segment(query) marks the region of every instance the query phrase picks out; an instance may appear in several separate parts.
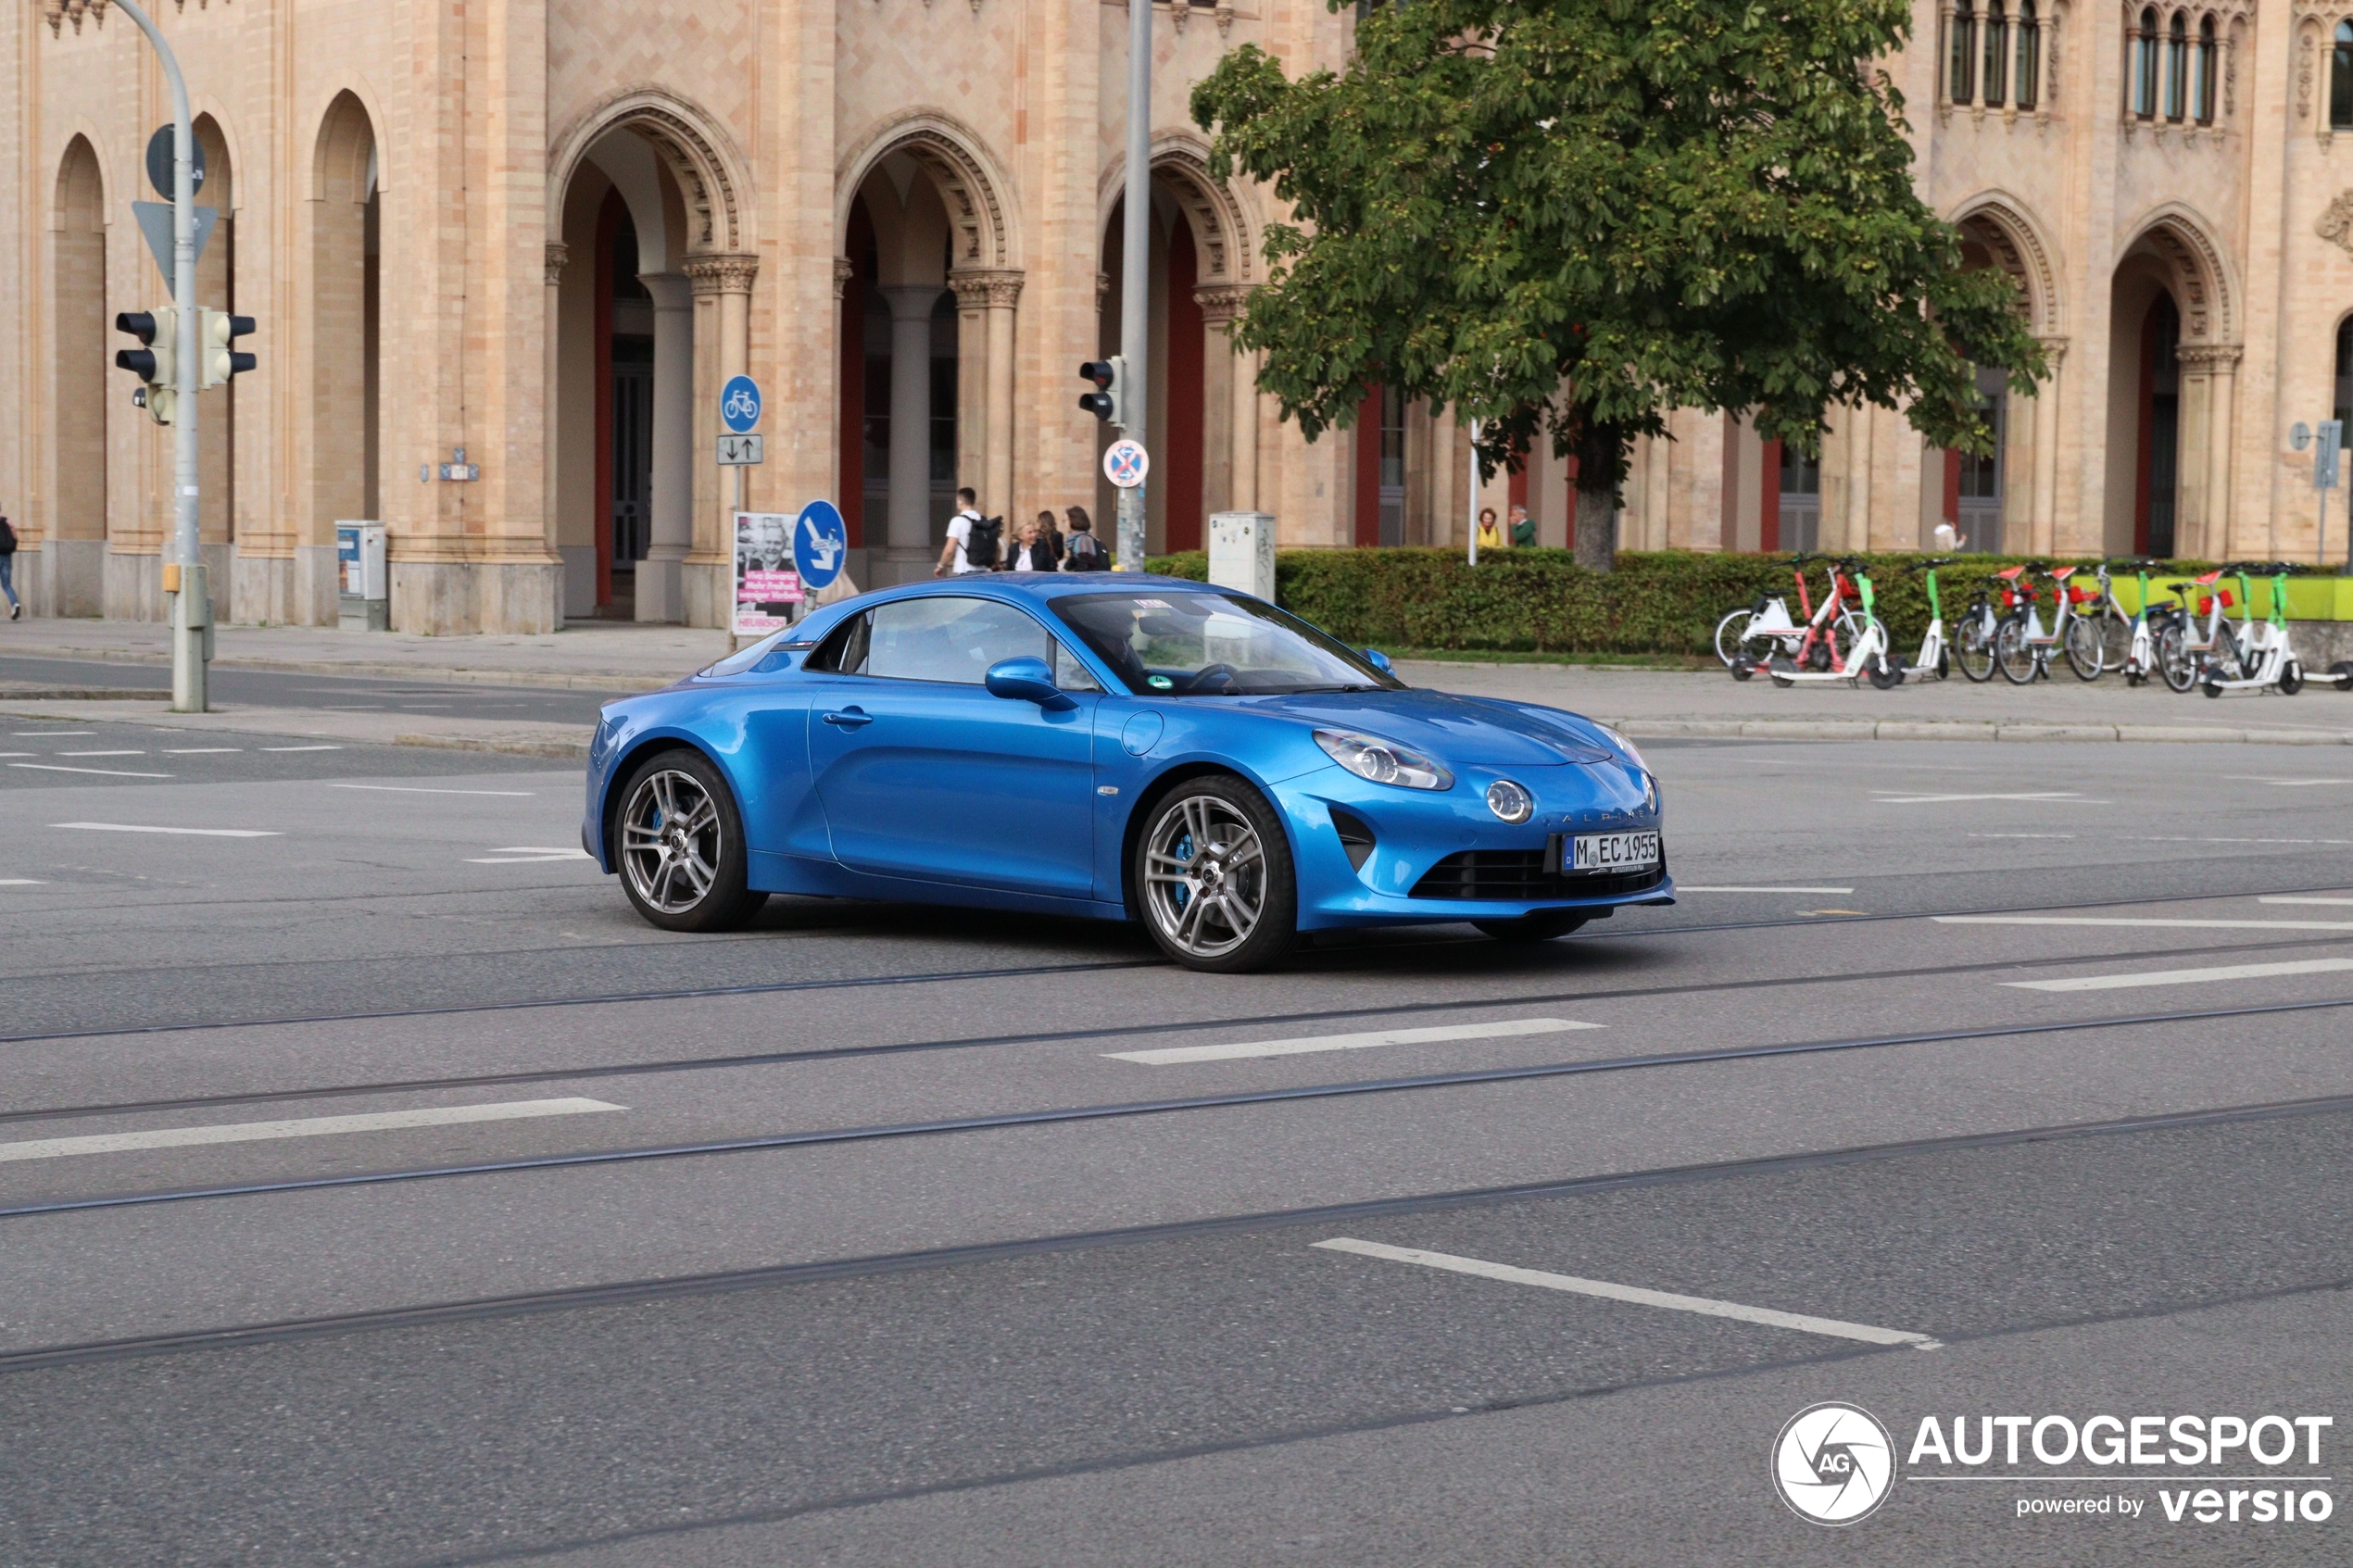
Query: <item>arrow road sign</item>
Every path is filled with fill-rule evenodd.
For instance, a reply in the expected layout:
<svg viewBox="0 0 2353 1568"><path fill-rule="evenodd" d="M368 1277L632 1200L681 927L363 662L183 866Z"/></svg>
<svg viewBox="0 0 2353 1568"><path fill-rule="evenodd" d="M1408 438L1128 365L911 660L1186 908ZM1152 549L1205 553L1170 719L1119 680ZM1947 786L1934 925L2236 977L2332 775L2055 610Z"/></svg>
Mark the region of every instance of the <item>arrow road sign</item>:
<svg viewBox="0 0 2353 1568"><path fill-rule="evenodd" d="M813 590L830 586L840 574L848 545L846 524L837 508L829 501L818 500L809 503L798 517L793 536L794 558L803 583Z"/></svg>
<svg viewBox="0 0 2353 1568"><path fill-rule="evenodd" d="M762 436L759 434L721 435L717 441L717 463L722 466L749 466L761 464L764 459Z"/></svg>
<svg viewBox="0 0 2353 1568"><path fill-rule="evenodd" d="M720 411L728 431L736 435L747 434L758 424L762 409L761 395L756 382L748 375L739 374L729 378L722 389Z"/></svg>

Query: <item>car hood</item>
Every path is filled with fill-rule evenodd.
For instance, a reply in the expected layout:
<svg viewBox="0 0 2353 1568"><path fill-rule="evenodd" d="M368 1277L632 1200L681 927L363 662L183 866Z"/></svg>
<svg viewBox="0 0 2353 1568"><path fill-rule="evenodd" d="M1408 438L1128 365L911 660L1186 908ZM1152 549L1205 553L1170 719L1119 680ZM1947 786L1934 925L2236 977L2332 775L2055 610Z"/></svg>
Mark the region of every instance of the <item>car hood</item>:
<svg viewBox="0 0 2353 1568"><path fill-rule="evenodd" d="M1561 711L1514 703L1416 689L1390 691L1281 695L1238 699L1238 705L1252 711L1275 713L1325 727L1370 734L1449 763L1485 766L1534 766L1609 761L1615 754L1594 741L1580 720Z"/></svg>

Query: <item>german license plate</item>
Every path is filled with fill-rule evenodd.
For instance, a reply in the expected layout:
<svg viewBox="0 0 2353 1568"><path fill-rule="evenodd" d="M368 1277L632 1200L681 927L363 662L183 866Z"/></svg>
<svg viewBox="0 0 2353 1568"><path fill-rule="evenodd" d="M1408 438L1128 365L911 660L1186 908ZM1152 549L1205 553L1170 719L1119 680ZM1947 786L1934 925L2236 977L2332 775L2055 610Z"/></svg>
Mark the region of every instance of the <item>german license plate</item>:
<svg viewBox="0 0 2353 1568"><path fill-rule="evenodd" d="M1656 831L1562 836L1557 853L1559 871L1567 874L1595 873L1641 870L1657 866L1661 859L1661 838Z"/></svg>

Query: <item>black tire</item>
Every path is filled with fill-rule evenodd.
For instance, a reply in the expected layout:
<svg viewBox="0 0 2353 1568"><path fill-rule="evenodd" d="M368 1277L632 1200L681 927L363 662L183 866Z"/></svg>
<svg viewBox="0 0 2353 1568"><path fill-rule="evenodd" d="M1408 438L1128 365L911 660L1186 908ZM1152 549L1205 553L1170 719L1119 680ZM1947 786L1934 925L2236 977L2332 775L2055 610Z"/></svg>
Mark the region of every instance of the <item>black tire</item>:
<svg viewBox="0 0 2353 1568"><path fill-rule="evenodd" d="M1806 652L1806 666L1813 671L1819 672L1831 671L1836 659L1834 635L1827 634L1815 642Z"/></svg>
<svg viewBox="0 0 2353 1568"><path fill-rule="evenodd" d="M1876 689L1883 691L1894 689L1903 682L1904 671L1900 664L1881 660L1867 665L1866 673L1870 684Z"/></svg>
<svg viewBox="0 0 2353 1568"><path fill-rule="evenodd" d="M1785 655L1776 655L1768 666L1768 671L1774 684L1779 688L1787 689L1796 683L1790 677L1797 671L1794 661Z"/></svg>
<svg viewBox="0 0 2353 1568"><path fill-rule="evenodd" d="M1982 619L1972 618L1962 622L1957 631L1955 655L1965 677L1973 683L1982 684L1991 680L1994 671L1994 636L1989 634Z"/></svg>
<svg viewBox="0 0 2353 1568"><path fill-rule="evenodd" d="M1297 941L1297 883L1290 846L1278 815L1254 787L1231 774L1210 774L1183 781L1148 805L1128 868L1136 909L1162 952L1182 966L1204 972L1229 973L1261 970L1282 958Z"/></svg>
<svg viewBox="0 0 2353 1568"><path fill-rule="evenodd" d="M1752 657L1743 652L1732 660L1730 668L1732 677L1738 682L1747 682L1753 678L1756 666Z"/></svg>
<svg viewBox="0 0 2353 1568"><path fill-rule="evenodd" d="M1471 922L1481 933L1497 941L1516 944L1548 941L1571 934L1588 923L1590 917L1570 910L1540 911L1511 920L1475 921Z"/></svg>
<svg viewBox="0 0 2353 1568"><path fill-rule="evenodd" d="M2005 619L1996 633L1994 648L1996 667L2007 681L2021 685L2031 684L2037 674L2036 650L2028 641L2027 623L2021 619Z"/></svg>
<svg viewBox="0 0 2353 1568"><path fill-rule="evenodd" d="M2076 616L2070 619L2064 640L2066 660L2080 681L2090 682L2098 680L2108 667L2105 661L2104 618Z"/></svg>
<svg viewBox="0 0 2353 1568"><path fill-rule="evenodd" d="M2305 676L2299 662L2291 659L2284 663L2276 684L2280 692L2286 696L2298 695L2305 683Z"/></svg>
<svg viewBox="0 0 2353 1568"><path fill-rule="evenodd" d="M2219 699L2223 694L2223 687L2210 668L2200 687L2207 697Z"/></svg>
<svg viewBox="0 0 2353 1568"><path fill-rule="evenodd" d="M2101 632L2103 669L2122 671L2130 659L2133 637L2133 622L2110 605L2097 621Z"/></svg>
<svg viewBox="0 0 2353 1568"><path fill-rule="evenodd" d="M2167 625L2158 636L2156 655L2158 669L2168 687L2175 693L2185 695L2196 686L2200 671L2196 661L2187 647L2188 634L2183 626L2177 621Z"/></svg>
<svg viewBox="0 0 2353 1568"><path fill-rule="evenodd" d="M614 855L623 890L641 917L662 930L710 934L739 928L766 903L767 894L748 889L748 855L736 806L722 771L700 753L684 748L661 752L640 763L623 790L614 829Z"/></svg>
<svg viewBox="0 0 2353 1568"><path fill-rule="evenodd" d="M2330 666L2329 673L2333 685L2339 691L2353 691L2353 661L2340 660Z"/></svg>

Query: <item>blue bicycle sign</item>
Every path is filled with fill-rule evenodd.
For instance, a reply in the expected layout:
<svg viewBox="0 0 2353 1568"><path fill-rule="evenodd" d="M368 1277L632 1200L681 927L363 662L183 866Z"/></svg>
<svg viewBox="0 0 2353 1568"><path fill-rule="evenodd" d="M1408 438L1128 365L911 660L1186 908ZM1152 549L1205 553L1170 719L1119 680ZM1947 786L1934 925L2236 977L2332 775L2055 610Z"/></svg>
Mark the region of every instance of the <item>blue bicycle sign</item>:
<svg viewBox="0 0 2353 1568"><path fill-rule="evenodd" d="M722 388L720 412L729 432L736 434L749 433L758 423L762 408L761 395L756 382L749 376L740 374L730 378Z"/></svg>

